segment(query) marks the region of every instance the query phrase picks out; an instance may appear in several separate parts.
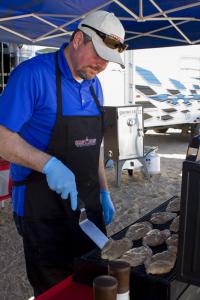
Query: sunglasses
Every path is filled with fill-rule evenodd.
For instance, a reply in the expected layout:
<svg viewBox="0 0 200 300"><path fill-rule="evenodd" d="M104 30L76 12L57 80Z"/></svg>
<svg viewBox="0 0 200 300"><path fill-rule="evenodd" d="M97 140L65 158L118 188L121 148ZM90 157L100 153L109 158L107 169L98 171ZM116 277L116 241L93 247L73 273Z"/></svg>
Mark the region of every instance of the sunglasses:
<svg viewBox="0 0 200 300"><path fill-rule="evenodd" d="M88 25L83 24L80 26L85 27L86 27L94 31L103 41L106 45L107 46L112 49L117 49L119 53L121 53L128 48L128 45L123 43L122 43L115 38L110 35L104 33Z"/></svg>

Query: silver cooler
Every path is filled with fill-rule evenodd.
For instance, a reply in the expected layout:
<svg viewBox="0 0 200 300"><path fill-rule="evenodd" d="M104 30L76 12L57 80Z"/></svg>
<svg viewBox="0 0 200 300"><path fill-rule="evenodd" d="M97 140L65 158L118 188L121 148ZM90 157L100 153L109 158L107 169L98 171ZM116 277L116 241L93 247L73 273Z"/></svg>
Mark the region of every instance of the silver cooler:
<svg viewBox="0 0 200 300"><path fill-rule="evenodd" d="M143 134L143 111L142 106L134 105L130 105L132 106L106 107L105 106L106 111L105 118L105 128L106 126L104 137L104 157L105 161L111 158L114 162L116 177L116 185L119 186L120 185L121 173L122 168L125 161L133 159L143 158L144 154Z"/></svg>

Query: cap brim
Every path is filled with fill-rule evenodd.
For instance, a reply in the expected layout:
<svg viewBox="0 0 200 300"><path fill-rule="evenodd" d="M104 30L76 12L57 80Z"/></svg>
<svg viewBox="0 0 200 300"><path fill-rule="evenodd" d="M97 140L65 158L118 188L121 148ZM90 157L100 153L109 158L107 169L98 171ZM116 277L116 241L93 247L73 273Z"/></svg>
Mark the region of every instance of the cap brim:
<svg viewBox="0 0 200 300"><path fill-rule="evenodd" d="M120 54L117 50L118 49L112 49L107 46L106 45L103 41L95 32L88 28L84 28L80 26L79 25L79 29L90 36L92 40L94 47L98 55L105 60L119 64L124 70L125 66Z"/></svg>
<svg viewBox="0 0 200 300"><path fill-rule="evenodd" d="M94 36L93 34L92 40L94 47L98 55L102 58L108 61L113 62L118 64L123 68L125 68L125 66L120 54L116 49L112 49L107 46L106 45L100 37L96 34Z"/></svg>

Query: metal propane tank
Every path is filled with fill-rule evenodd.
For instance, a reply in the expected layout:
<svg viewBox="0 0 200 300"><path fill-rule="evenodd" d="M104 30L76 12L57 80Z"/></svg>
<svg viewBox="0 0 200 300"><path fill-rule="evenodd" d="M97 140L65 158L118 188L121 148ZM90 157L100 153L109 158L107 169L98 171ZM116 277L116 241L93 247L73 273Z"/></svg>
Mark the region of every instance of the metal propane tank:
<svg viewBox="0 0 200 300"><path fill-rule="evenodd" d="M160 157L156 152L158 149L158 147L150 147L145 156L145 162L148 172L150 175L159 174L160 172Z"/></svg>

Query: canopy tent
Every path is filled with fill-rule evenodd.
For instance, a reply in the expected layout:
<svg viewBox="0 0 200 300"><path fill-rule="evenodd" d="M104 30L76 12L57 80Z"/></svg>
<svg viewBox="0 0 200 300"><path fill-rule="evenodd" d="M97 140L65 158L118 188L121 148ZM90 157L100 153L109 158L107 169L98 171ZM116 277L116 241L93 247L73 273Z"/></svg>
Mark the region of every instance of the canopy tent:
<svg viewBox="0 0 200 300"><path fill-rule="evenodd" d="M50 46L59 46L64 42L68 40L72 32L77 26L80 20L87 14L92 11L100 9L114 12L121 20L126 30L126 41L129 45L129 49L151 48L184 45L195 45L200 43L200 1L192 0L128 0L45 0L1 0L0 5L0 41L7 42L26 44Z"/></svg>

